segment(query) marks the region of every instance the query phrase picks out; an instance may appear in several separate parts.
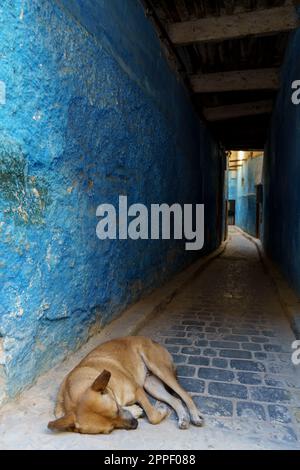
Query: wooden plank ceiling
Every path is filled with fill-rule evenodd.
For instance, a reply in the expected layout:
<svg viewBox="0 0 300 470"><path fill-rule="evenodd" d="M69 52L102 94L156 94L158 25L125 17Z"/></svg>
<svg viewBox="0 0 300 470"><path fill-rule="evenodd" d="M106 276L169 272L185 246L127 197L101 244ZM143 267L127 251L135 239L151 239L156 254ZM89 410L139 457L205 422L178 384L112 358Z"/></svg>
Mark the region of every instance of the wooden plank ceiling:
<svg viewBox="0 0 300 470"><path fill-rule="evenodd" d="M283 0L142 0L147 13L153 20L167 53L169 59L183 77L186 84L191 93L194 105L199 113L207 122L212 132L228 150L260 150L264 148L274 102L280 83L279 69L283 62L290 32L299 26L295 6L299 1Z"/></svg>

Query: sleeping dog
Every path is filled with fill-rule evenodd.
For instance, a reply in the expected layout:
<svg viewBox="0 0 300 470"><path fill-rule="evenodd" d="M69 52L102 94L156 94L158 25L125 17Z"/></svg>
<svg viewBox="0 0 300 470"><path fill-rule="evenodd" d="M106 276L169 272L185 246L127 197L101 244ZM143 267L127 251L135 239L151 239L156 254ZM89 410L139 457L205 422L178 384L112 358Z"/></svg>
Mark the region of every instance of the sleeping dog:
<svg viewBox="0 0 300 470"><path fill-rule="evenodd" d="M49 429L60 431L71 431L86 434L108 434L114 429L136 429L138 425L137 419L145 412L150 424L158 424L169 414L166 407L153 407L148 398L147 393L158 400L167 404L177 412L179 429L187 429L191 421L195 426L202 426L203 418L188 393L181 387L176 378L175 368L171 356L167 350L157 343L145 337L126 337L107 342L101 345L88 354L68 375L63 382L59 390L55 412L57 419L48 424ZM165 385L177 395L170 394L165 387ZM188 414L182 400L188 409Z"/></svg>

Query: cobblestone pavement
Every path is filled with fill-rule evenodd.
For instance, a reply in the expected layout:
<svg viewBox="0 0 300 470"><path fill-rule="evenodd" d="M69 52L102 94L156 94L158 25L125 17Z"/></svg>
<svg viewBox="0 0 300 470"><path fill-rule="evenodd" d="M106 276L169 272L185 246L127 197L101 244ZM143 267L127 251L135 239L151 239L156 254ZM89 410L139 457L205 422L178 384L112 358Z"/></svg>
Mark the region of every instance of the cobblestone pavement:
<svg viewBox="0 0 300 470"><path fill-rule="evenodd" d="M300 447L300 367L293 366L291 359L292 351L291 344L295 339L280 305L274 288L260 261L255 245L235 229L231 229L230 242L224 254L209 265L203 273L170 304L167 310L141 331L142 334L148 335L165 345L172 354L175 361L180 382L194 396L194 400L208 420L206 426L215 426L242 434L254 442L260 440L267 446L277 445Z"/></svg>

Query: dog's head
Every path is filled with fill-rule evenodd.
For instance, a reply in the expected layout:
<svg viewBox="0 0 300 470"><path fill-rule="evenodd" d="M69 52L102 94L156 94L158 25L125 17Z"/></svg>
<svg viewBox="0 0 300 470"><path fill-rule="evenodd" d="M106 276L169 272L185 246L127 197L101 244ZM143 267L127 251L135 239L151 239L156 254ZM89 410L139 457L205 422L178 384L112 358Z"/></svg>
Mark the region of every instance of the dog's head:
<svg viewBox="0 0 300 470"><path fill-rule="evenodd" d="M108 371L104 370L82 396L75 411L70 413L59 419L48 424L48 428L52 430L61 431L77 432L84 434L108 434L114 429L136 429L138 425L138 421L132 416L130 412L121 408L118 404L112 391L107 388L111 375Z"/></svg>

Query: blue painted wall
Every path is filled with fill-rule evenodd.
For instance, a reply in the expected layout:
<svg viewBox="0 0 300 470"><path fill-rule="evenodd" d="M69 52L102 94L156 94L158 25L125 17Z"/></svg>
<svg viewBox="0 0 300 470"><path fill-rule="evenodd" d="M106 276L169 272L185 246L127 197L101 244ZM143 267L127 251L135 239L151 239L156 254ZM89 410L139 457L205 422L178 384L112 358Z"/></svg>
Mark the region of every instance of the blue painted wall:
<svg viewBox="0 0 300 470"><path fill-rule="evenodd" d="M137 0L51 0L2 0L0 7L0 79L7 84L7 102L0 109L0 220L1 247L0 296L0 384L6 383L6 394L12 396L84 342L91 333L108 322L144 293L161 284L199 255L185 252L183 242L153 241L99 241L96 236L96 207L102 203L117 203L118 195L128 195L129 203L206 203L206 245L201 254L217 247L221 240L218 202L221 197L222 170L219 150L193 111L186 93L168 66L155 33Z"/></svg>
<svg viewBox="0 0 300 470"><path fill-rule="evenodd" d="M267 146L264 168L264 245L267 252L279 266L287 279L300 295L300 158L300 105L294 105L291 100L292 92L292 81L300 79L300 64L299 60L300 40L300 29L292 35L282 72L282 87L279 94L274 112Z"/></svg>
<svg viewBox="0 0 300 470"><path fill-rule="evenodd" d="M236 201L236 225L248 233L255 237L256 235L256 185L261 183L262 178L263 156L251 158L244 162L242 167L237 170L235 179L231 178L234 173L229 172L229 199L232 199Z"/></svg>

